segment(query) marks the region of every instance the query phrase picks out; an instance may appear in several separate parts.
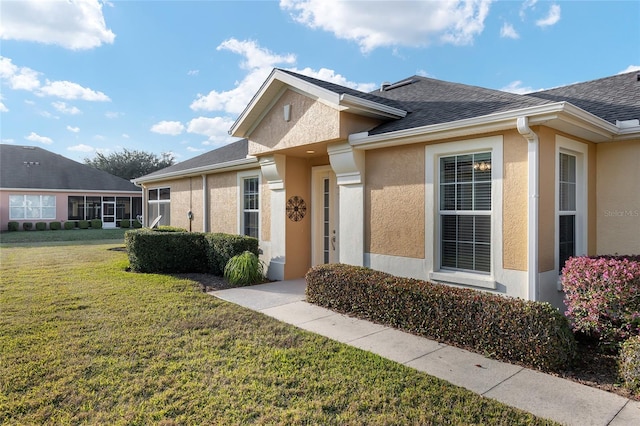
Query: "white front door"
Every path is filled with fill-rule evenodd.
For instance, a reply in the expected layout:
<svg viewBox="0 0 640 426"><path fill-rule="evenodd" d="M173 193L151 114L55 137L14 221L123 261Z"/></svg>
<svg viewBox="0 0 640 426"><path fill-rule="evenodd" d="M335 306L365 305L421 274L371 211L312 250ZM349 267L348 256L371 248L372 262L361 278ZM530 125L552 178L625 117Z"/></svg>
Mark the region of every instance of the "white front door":
<svg viewBox="0 0 640 426"><path fill-rule="evenodd" d="M339 262L338 207L338 189L335 175L330 166L321 166L312 168L312 265L335 263Z"/></svg>
<svg viewBox="0 0 640 426"><path fill-rule="evenodd" d="M116 203L111 201L104 201L102 205L102 216L103 228L116 228Z"/></svg>

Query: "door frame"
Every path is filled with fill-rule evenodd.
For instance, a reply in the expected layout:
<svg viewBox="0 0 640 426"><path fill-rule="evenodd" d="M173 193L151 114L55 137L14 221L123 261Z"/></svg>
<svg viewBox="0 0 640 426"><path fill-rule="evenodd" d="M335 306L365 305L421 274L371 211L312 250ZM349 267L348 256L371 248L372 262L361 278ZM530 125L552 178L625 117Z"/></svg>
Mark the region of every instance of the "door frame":
<svg viewBox="0 0 640 426"><path fill-rule="evenodd" d="M103 201L101 206L102 214L102 220L103 228L108 229L112 228L116 228L116 201ZM113 215L106 214L107 210L105 207L110 204L113 208ZM104 219L108 217L112 217L113 221L108 222Z"/></svg>
<svg viewBox="0 0 640 426"><path fill-rule="evenodd" d="M339 190L337 183L336 175L330 165L312 167L311 192L311 260L312 266L326 263L324 256L325 249L324 245L325 241L325 237L329 238L328 243L329 256L328 263L337 263L339 260ZM329 178L329 235L324 235L324 180Z"/></svg>

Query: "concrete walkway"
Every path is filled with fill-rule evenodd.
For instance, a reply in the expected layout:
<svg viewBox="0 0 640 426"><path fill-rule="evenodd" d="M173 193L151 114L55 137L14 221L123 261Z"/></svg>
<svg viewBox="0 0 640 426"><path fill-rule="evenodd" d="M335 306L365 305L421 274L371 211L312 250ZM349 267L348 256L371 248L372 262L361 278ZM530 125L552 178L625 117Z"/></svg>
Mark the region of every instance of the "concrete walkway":
<svg viewBox="0 0 640 426"><path fill-rule="evenodd" d="M305 302L305 281L301 279L217 291L209 293L219 298L262 313L282 321L346 344L366 350L439 378L505 404L563 424L580 426L593 425L640 425L640 403L623 397L523 367L488 359L480 355L413 335L388 327L336 313L330 310Z"/></svg>

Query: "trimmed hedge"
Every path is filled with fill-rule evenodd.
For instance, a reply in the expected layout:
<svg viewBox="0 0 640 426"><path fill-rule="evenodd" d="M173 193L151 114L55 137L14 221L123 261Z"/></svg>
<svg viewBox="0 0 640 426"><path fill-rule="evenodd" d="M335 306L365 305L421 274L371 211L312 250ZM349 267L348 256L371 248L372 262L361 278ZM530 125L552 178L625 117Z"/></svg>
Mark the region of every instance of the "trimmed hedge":
<svg viewBox="0 0 640 426"><path fill-rule="evenodd" d="M76 225L77 226L75 221L68 221L64 223L64 229L66 230L70 230L75 229Z"/></svg>
<svg viewBox="0 0 640 426"><path fill-rule="evenodd" d="M33 229L33 223L29 222L23 222L22 226L24 231L29 231Z"/></svg>
<svg viewBox="0 0 640 426"><path fill-rule="evenodd" d="M313 267L306 275L307 287L306 291L307 301L341 312L387 325L439 341L471 349L498 359L520 363L547 371L558 371L567 366L575 357L577 345L566 318L548 303L532 302L473 290L440 285L414 279L396 277L389 274L362 267L334 264Z"/></svg>
<svg viewBox="0 0 640 426"><path fill-rule="evenodd" d="M130 228L131 226L131 221L128 219L122 219L120 222L120 228L125 229Z"/></svg>
<svg viewBox="0 0 640 426"><path fill-rule="evenodd" d="M60 230L61 228L61 223L57 221L54 221L49 223L49 229L52 230Z"/></svg>
<svg viewBox="0 0 640 426"><path fill-rule="evenodd" d="M565 293L566 314L574 330L599 340L600 345L614 348L629 337L640 334L640 256L619 256L575 257L568 259L562 272L562 282Z"/></svg>
<svg viewBox="0 0 640 426"><path fill-rule="evenodd" d="M245 236L220 233L211 233L205 235L207 246L207 250L208 268L211 273L218 276L223 276L225 267L227 263L231 258L244 252L249 251L253 253L257 256L259 255L258 246L258 239Z"/></svg>
<svg viewBox="0 0 640 426"><path fill-rule="evenodd" d="M196 272L207 272L207 262L204 233L174 232L160 232L146 228L137 230L129 230L125 232L125 242L131 270L135 272L158 273L156 272L171 273Z"/></svg>
<svg viewBox="0 0 640 426"><path fill-rule="evenodd" d="M619 357L619 373L625 387L633 392L640 392L640 336L634 336L625 341L622 345Z"/></svg>
<svg viewBox="0 0 640 426"><path fill-rule="evenodd" d="M102 220L98 219L93 219L90 221L90 225L92 229L102 229L102 224L103 226Z"/></svg>
<svg viewBox="0 0 640 426"><path fill-rule="evenodd" d="M132 222L132 227L137 229L142 228L142 224L137 219L133 219Z"/></svg>
<svg viewBox="0 0 640 426"><path fill-rule="evenodd" d="M8 221L8 231L14 232L19 230L19 222L14 221L10 221L9 223Z"/></svg>
<svg viewBox="0 0 640 426"><path fill-rule="evenodd" d="M77 225L79 229L88 229L90 224L91 223L87 220L79 220Z"/></svg>
<svg viewBox="0 0 640 426"><path fill-rule="evenodd" d="M36 222L35 225L35 229L38 231L42 231L46 230L47 225L46 222Z"/></svg>

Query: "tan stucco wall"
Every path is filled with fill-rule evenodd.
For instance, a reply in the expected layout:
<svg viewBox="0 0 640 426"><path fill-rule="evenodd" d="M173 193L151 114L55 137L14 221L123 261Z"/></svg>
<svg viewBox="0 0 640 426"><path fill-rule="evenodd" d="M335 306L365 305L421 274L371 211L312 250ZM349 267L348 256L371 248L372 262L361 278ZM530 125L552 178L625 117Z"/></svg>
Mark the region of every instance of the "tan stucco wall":
<svg viewBox="0 0 640 426"><path fill-rule="evenodd" d="M288 157L286 163L286 200L294 196L298 196L305 200L307 207L307 213L302 220L295 222L287 218L285 222L286 232L286 252L285 279L304 277L311 265L311 170L307 160L299 158Z"/></svg>
<svg viewBox="0 0 640 426"><path fill-rule="evenodd" d="M324 141L340 139L340 112L319 102L288 89L275 104L262 120L250 136L249 155L256 155L277 150ZM291 117L289 122L284 120L283 106L287 104L291 105Z"/></svg>
<svg viewBox="0 0 640 426"><path fill-rule="evenodd" d="M192 211L193 215L193 221L191 221L191 231L198 232L203 231L202 226L202 177L189 177L173 181L166 184L171 188L171 225L189 230L189 221L187 217L187 212Z"/></svg>
<svg viewBox="0 0 640 426"><path fill-rule="evenodd" d="M549 128L543 127L535 127L531 129L538 133L539 139L539 231L538 239L539 245L539 272L554 270L555 266L555 199L556 195L555 174L555 131Z"/></svg>
<svg viewBox="0 0 640 426"><path fill-rule="evenodd" d="M394 148L366 151L365 194L365 251L370 253L417 258L425 258L425 149L422 144Z"/></svg>
<svg viewBox="0 0 640 426"><path fill-rule="evenodd" d="M640 254L640 140L631 140L598 144L596 148L597 167L597 254Z"/></svg>
<svg viewBox="0 0 640 426"><path fill-rule="evenodd" d="M527 271L527 265L528 239L527 235L528 211L528 143L516 130L509 132L505 132L503 136L503 247L503 269Z"/></svg>
<svg viewBox="0 0 640 426"><path fill-rule="evenodd" d="M220 232L234 234L238 234L238 184L236 172L228 172L207 176L207 187L209 194L209 232Z"/></svg>

